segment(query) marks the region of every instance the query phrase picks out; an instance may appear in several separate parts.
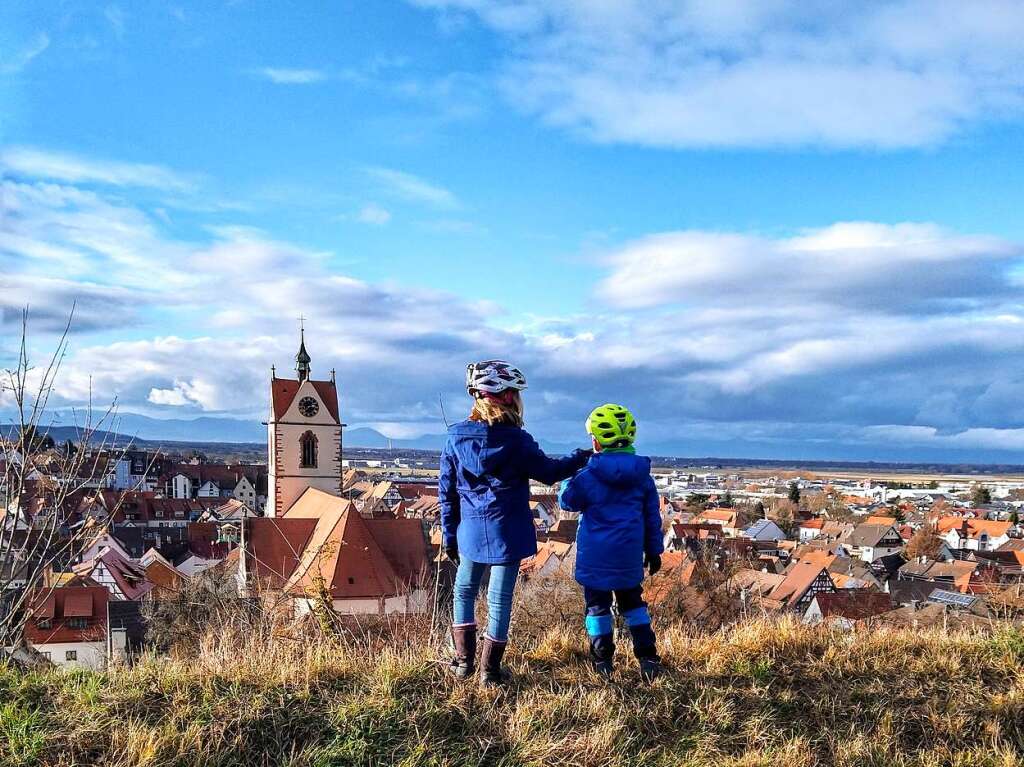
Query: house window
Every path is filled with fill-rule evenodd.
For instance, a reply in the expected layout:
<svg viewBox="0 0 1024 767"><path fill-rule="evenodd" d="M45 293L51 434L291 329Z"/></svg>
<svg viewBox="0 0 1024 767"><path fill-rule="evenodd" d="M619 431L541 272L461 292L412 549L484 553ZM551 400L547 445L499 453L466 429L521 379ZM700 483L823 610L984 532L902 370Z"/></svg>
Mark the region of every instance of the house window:
<svg viewBox="0 0 1024 767"><path fill-rule="evenodd" d="M87 627L88 623L87 618L81 617L73 617L68 619L67 624L69 628L74 629L83 629Z"/></svg>
<svg viewBox="0 0 1024 767"><path fill-rule="evenodd" d="M52 623L51 619L47 618L42 618L37 621L37 627L44 630L52 628Z"/></svg>
<svg viewBox="0 0 1024 767"><path fill-rule="evenodd" d="M69 650L65 652L65 661L77 661L77 651L73 650Z"/></svg>
<svg viewBox="0 0 1024 767"><path fill-rule="evenodd" d="M354 578L350 577L348 578L348 582L349 584L353 584L355 583Z"/></svg>
<svg viewBox="0 0 1024 767"><path fill-rule="evenodd" d="M300 467L304 468L313 468L317 467L317 438L311 431L307 431L300 439L301 459Z"/></svg>

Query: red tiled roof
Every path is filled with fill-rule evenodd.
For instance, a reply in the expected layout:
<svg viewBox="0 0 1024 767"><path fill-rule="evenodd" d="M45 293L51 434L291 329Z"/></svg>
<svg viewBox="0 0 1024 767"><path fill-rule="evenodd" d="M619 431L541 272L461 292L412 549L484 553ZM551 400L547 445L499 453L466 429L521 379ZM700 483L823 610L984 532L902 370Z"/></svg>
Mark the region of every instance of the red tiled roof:
<svg viewBox="0 0 1024 767"><path fill-rule="evenodd" d="M436 499L438 495L438 490L436 484L430 485L415 483L397 483L396 486L404 501L414 502L424 497L432 497Z"/></svg>
<svg viewBox="0 0 1024 767"><path fill-rule="evenodd" d="M200 485L211 480L215 482L220 486L233 488L244 476L255 485L259 480L260 474L265 474L267 469L264 465L252 464L208 464L174 463L167 472L167 477L171 478L179 474L184 475Z"/></svg>
<svg viewBox="0 0 1024 767"><path fill-rule="evenodd" d="M275 419L281 419L287 411L295 397L300 387L300 382L296 380L273 378L272 383L272 406ZM329 414L338 422L338 408L337 391L335 383L330 381L314 381L310 381Z"/></svg>
<svg viewBox="0 0 1024 767"><path fill-rule="evenodd" d="M145 570L138 565L126 559L112 549L106 548L97 556L92 559L75 566L72 571L83 578L92 577L97 566L102 563L110 574L117 587L128 601L138 600L153 588L153 584L146 579Z"/></svg>
<svg viewBox="0 0 1024 767"><path fill-rule="evenodd" d="M349 500L311 488L306 490L282 518L257 518L248 520L246 543L247 566L251 567L258 562L256 573L271 577L270 586L297 595L307 594L324 585L333 598L379 598L403 593L409 583L415 583L426 569L428 558L421 521L414 519L364 519ZM266 558L273 559L274 567L267 567Z"/></svg>
<svg viewBox="0 0 1024 767"><path fill-rule="evenodd" d="M1005 536L1010 526L1010 521L985 520L974 518L964 518L952 516L939 518L936 524L938 534L945 534L956 528L960 537L979 538L983 533L994 539Z"/></svg>
<svg viewBox="0 0 1024 767"><path fill-rule="evenodd" d="M26 623L24 635L28 643L37 644L98 641L106 636L107 610L110 594L104 586L69 586L64 588L46 589L36 589L29 599L29 604L34 605L31 619ZM66 618L86 618L86 625L83 629L69 627ZM50 620L50 628L39 627L40 618ZM71 604L69 613L69 600Z"/></svg>
<svg viewBox="0 0 1024 767"><path fill-rule="evenodd" d="M575 541L579 524L579 519L559 519L551 526L547 532L547 539L569 543Z"/></svg>
<svg viewBox="0 0 1024 767"><path fill-rule="evenodd" d="M335 383L330 381L310 381L316 390L328 411L336 422L339 420L338 408L337 391Z"/></svg>
<svg viewBox="0 0 1024 767"><path fill-rule="evenodd" d="M734 526L737 518L737 513L734 509L721 507L709 508L697 515L697 521L706 523L711 522L721 522L727 525Z"/></svg>
<svg viewBox="0 0 1024 767"><path fill-rule="evenodd" d="M300 384L297 380L273 378L271 386L272 392L272 407L275 419L281 419L290 406L298 390Z"/></svg>
<svg viewBox="0 0 1024 767"><path fill-rule="evenodd" d="M814 596L823 617L837 616L855 620L861 620L890 611L893 607L891 595L880 592L872 592L861 590L844 589L834 593L820 593Z"/></svg>
<svg viewBox="0 0 1024 767"><path fill-rule="evenodd" d="M246 532L246 569L250 576L271 588L280 588L291 576L316 524L316 519L301 519L256 517L245 520Z"/></svg>
<svg viewBox="0 0 1024 767"><path fill-rule="evenodd" d="M329 582L331 595L336 598L357 597L375 597L397 594L400 590L400 577L371 533L365 519L350 506L339 521L341 528L341 545L337 549L334 566L327 571L333 575Z"/></svg>
<svg viewBox="0 0 1024 767"><path fill-rule="evenodd" d="M147 579L153 583L157 592L165 595L169 592L174 592L178 590L184 577L175 567L161 558L149 562L145 569Z"/></svg>
<svg viewBox="0 0 1024 767"><path fill-rule="evenodd" d="M83 590L69 590L65 597L64 604L64 617L91 617L93 614L93 600L90 592Z"/></svg>
<svg viewBox="0 0 1024 767"><path fill-rule="evenodd" d="M864 524L875 525L888 525L886 526L894 525L897 521L895 517L884 515L872 515L865 519Z"/></svg>
<svg viewBox="0 0 1024 767"><path fill-rule="evenodd" d="M797 604L819 576L823 573L831 579L826 567L816 560L801 560L793 565L785 574L784 580L768 595L768 599L775 600L791 605Z"/></svg>
<svg viewBox="0 0 1024 767"><path fill-rule="evenodd" d="M207 522L190 522L187 528L189 548L192 553L205 559L222 559L230 549L230 545L225 542L218 542L219 528L218 524Z"/></svg>
<svg viewBox="0 0 1024 767"><path fill-rule="evenodd" d="M427 566L427 545L421 521L417 519L408 519L400 517L396 519L365 519L364 522L374 539L389 561L397 576L405 583L419 582L424 574Z"/></svg>
<svg viewBox="0 0 1024 767"><path fill-rule="evenodd" d="M50 593L33 611L33 616L37 618L53 618L55 615L55 597Z"/></svg>

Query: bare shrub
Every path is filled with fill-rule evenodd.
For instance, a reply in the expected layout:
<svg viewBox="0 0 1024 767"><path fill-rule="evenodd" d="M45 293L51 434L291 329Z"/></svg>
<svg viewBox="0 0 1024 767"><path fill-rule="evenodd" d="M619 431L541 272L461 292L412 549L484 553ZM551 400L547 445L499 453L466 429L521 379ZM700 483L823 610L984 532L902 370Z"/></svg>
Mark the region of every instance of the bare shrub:
<svg viewBox="0 0 1024 767"><path fill-rule="evenodd" d="M934 558L942 548L943 542L931 525L924 525L915 532L906 545L905 553L907 557L912 559L920 557Z"/></svg>
<svg viewBox="0 0 1024 767"><path fill-rule="evenodd" d="M581 630L585 613L583 587L573 579L571 563L564 563L553 575L529 577L518 584L514 598L513 609L514 628L516 635L536 640L544 636L552 630L561 628L571 631Z"/></svg>
<svg viewBox="0 0 1024 767"><path fill-rule="evenodd" d="M0 400L11 401L15 415L12 423L0 425L0 458L4 468L0 480L0 625L0 648L20 646L32 606L29 601L51 592L56 582L51 573L65 570L105 528L120 502L110 509L99 510L97 503L76 525L70 524L85 494L103 485L110 468L129 448L115 449L109 431L116 418L116 402L99 412L93 410L91 396L84 411L71 411L77 435L58 447L48 433L57 418L48 405L68 347L73 309L51 356L39 367L32 362L28 349L28 309L22 312L21 336L15 364L0 375Z"/></svg>

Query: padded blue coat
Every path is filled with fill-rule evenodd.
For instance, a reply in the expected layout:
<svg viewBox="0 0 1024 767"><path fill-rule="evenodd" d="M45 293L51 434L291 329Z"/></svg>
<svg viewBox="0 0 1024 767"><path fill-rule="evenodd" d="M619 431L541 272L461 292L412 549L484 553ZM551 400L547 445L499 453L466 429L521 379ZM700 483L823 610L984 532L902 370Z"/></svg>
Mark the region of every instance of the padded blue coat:
<svg viewBox="0 0 1024 767"><path fill-rule="evenodd" d="M644 554L660 554L664 551L658 493L650 473L650 459L625 452L594 453L585 468L563 485L559 498L562 508L581 513L577 541L575 577L578 582L590 588L607 591L633 588L640 585L644 578Z"/></svg>
<svg viewBox="0 0 1024 767"><path fill-rule="evenodd" d="M460 554L474 562L489 564L511 563L537 554L536 532L529 504L529 479L552 485L568 477L585 465L590 452L579 450L563 458L548 458L529 434L519 427L504 425L490 426L483 422L466 420L450 427L440 461L439 496L444 543L446 547L457 541Z"/></svg>

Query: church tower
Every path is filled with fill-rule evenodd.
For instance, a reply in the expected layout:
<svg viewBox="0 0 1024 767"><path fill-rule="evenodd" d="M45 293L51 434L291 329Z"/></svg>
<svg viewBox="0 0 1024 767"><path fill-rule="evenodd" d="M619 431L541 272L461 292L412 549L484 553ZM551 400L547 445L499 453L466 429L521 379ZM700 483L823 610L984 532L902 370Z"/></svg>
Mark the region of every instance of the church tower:
<svg viewBox="0 0 1024 767"><path fill-rule="evenodd" d="M269 476L266 516L282 516L309 486L339 496L341 489L342 424L339 415L337 391L333 369L330 380L318 381L311 378L311 359L304 345L304 328L302 328L299 349L295 359L297 380L277 378L273 367L271 371L271 410L268 422Z"/></svg>

